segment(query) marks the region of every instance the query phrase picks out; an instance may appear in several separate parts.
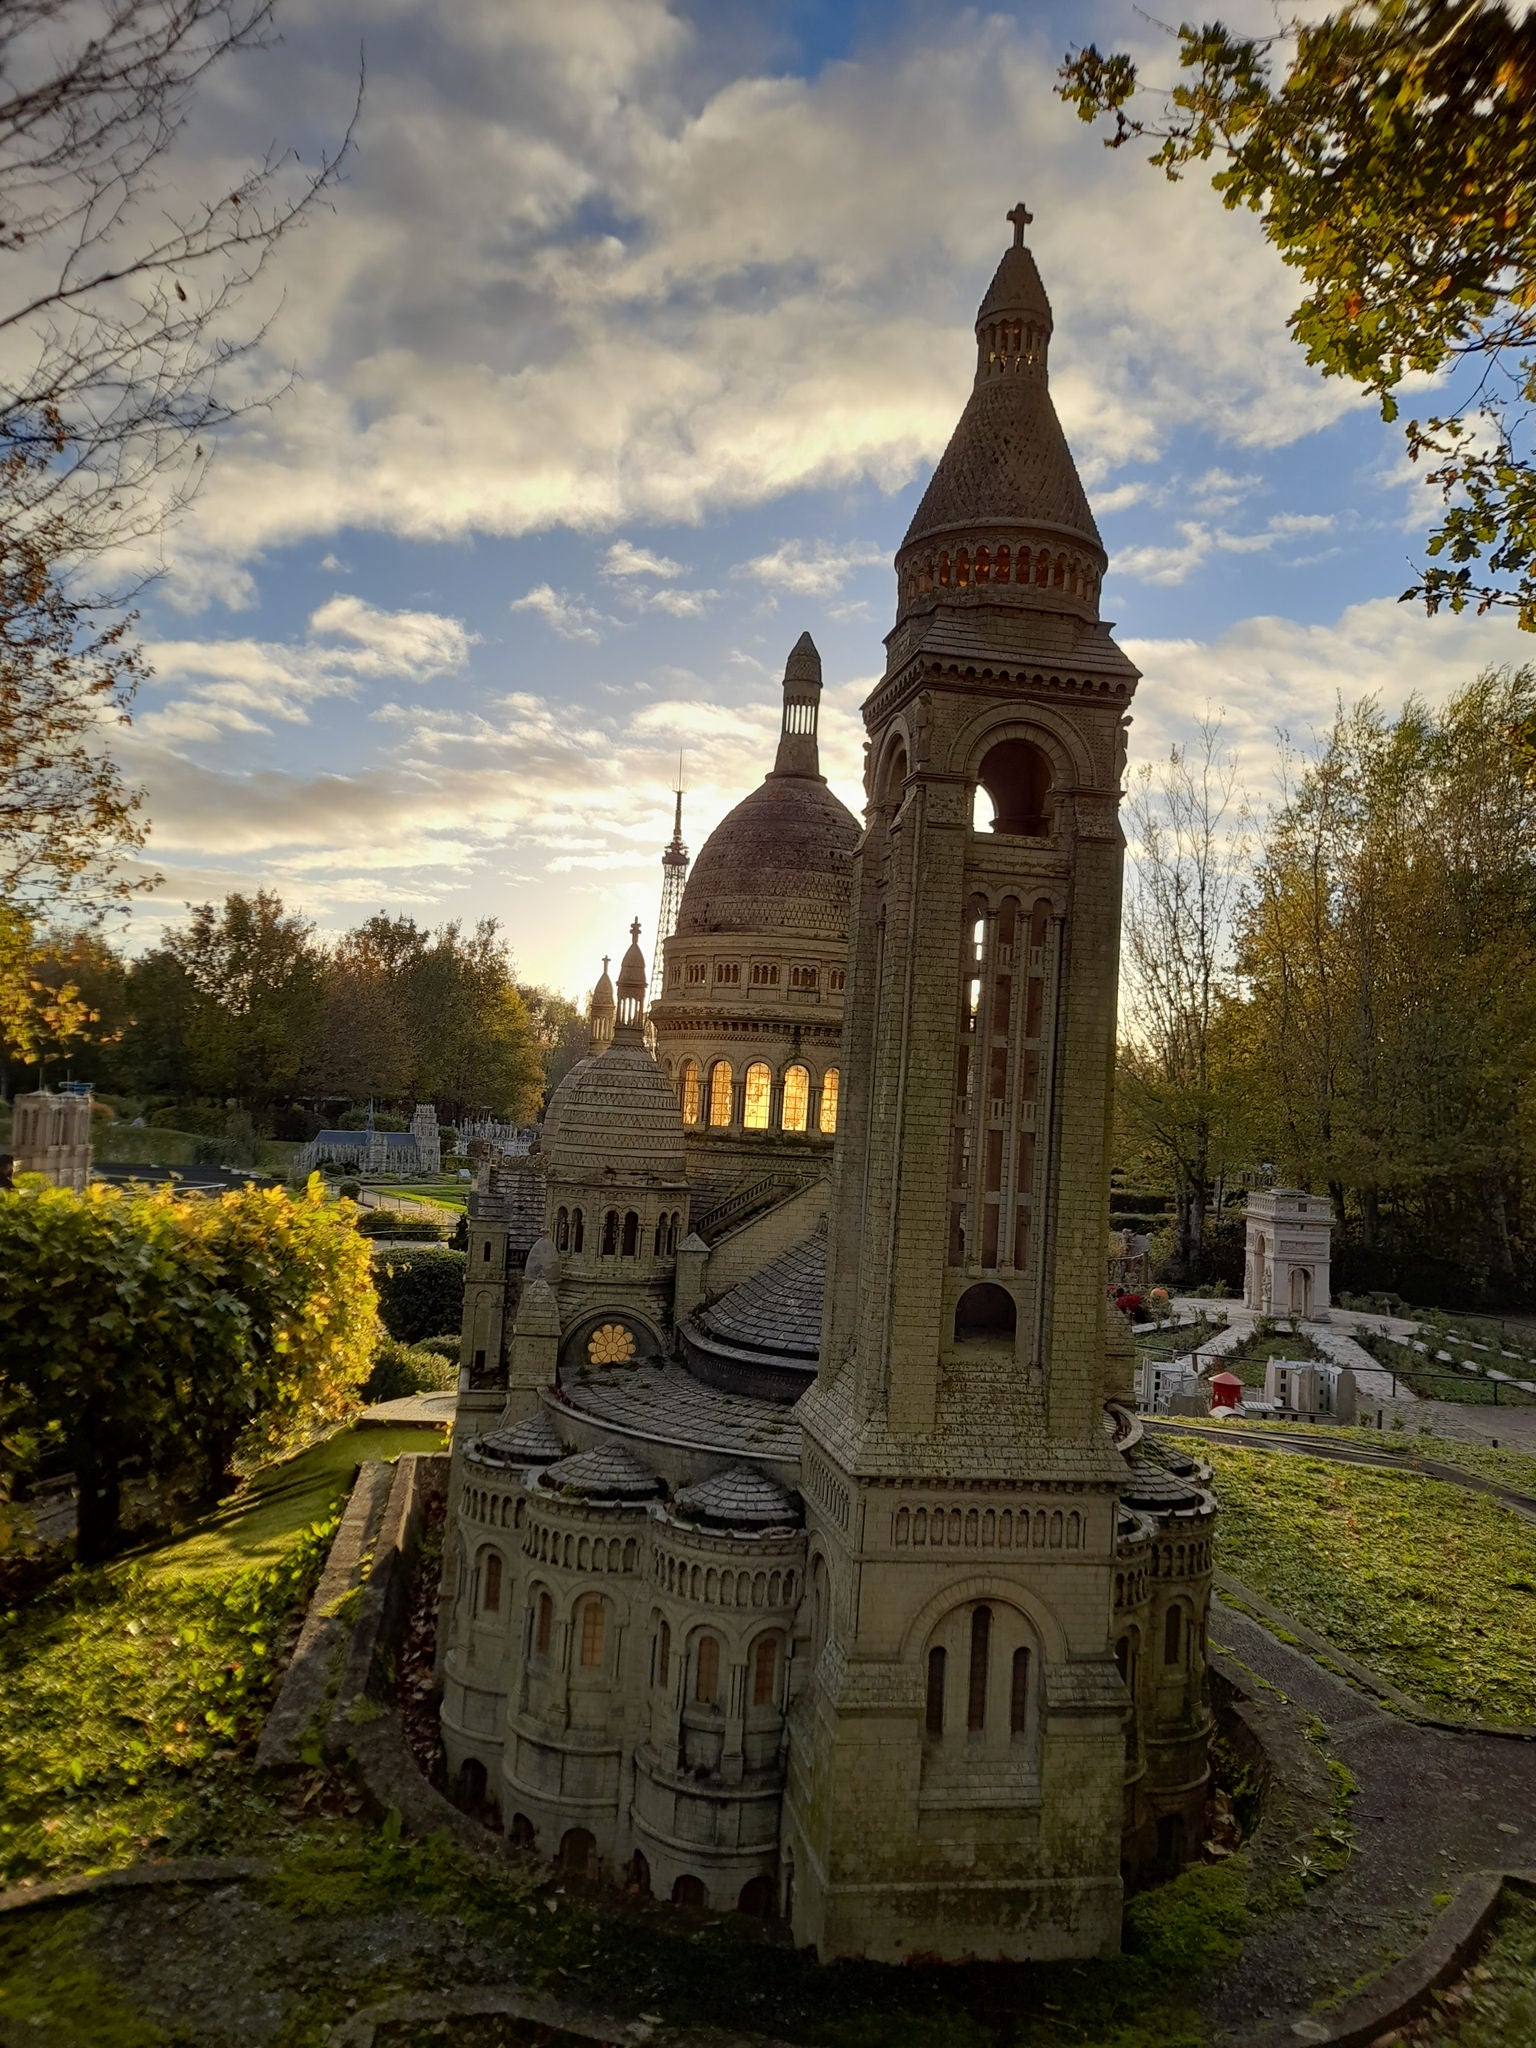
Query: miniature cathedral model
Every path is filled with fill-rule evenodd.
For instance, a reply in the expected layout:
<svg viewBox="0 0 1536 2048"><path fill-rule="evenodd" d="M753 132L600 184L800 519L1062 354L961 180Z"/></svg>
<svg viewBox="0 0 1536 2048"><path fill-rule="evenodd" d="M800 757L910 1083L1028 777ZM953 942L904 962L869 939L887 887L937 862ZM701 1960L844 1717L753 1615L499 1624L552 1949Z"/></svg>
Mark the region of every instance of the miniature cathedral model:
<svg viewBox="0 0 1536 2048"><path fill-rule="evenodd" d="M1048 392L1052 314L1016 208L1013 235L978 315L975 389L896 557L898 600L885 674L863 709L869 739L863 833L819 772L820 660L808 635L790 653L775 766L707 840L687 878L648 1019L638 925L616 981L593 991L590 1052L554 1091L534 1153L485 1166L473 1198L440 1634L445 1748L458 1795L527 1849L681 1903L778 1917L823 1955L1067 1957L1115 1950L1125 1881L1175 1869L1200 1841L1210 1723L1204 1653L1214 1503L1203 1466L1140 1435L1123 1321L1108 1311L1104 1250L1122 850L1117 814L1134 669L1097 616L1105 554Z"/></svg>

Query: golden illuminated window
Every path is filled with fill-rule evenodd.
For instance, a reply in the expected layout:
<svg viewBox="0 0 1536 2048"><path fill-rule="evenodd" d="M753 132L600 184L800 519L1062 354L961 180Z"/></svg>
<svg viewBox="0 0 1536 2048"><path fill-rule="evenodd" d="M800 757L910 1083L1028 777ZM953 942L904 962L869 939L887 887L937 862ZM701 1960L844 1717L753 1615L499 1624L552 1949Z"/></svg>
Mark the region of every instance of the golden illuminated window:
<svg viewBox="0 0 1536 2048"><path fill-rule="evenodd" d="M823 1079L820 1104L819 1127L822 1134L834 1134L837 1127L840 1077L838 1069L828 1069Z"/></svg>
<svg viewBox="0 0 1536 2048"><path fill-rule="evenodd" d="M788 1132L805 1132L808 1126L810 1078L808 1069L796 1063L787 1069L784 1077L781 1128Z"/></svg>
<svg viewBox="0 0 1536 2048"><path fill-rule="evenodd" d="M583 1603L580 1622L580 1663L585 1668L599 1668L603 1662L605 1609L601 1599L591 1598Z"/></svg>
<svg viewBox="0 0 1536 2048"><path fill-rule="evenodd" d="M730 1062L721 1060L714 1065L710 1077L709 1106L709 1122L711 1127L725 1127L731 1123L733 1100L733 1074Z"/></svg>
<svg viewBox="0 0 1536 2048"><path fill-rule="evenodd" d="M717 1639L706 1635L700 1639L697 1652L695 1682L695 1700L702 1704L712 1705L716 1703L719 1686L719 1661L720 1647Z"/></svg>
<svg viewBox="0 0 1536 2048"><path fill-rule="evenodd" d="M683 1066L681 1078L681 1108L684 1125L692 1127L700 1123L702 1111L702 1090L700 1069L697 1062L690 1059Z"/></svg>
<svg viewBox="0 0 1536 2048"><path fill-rule="evenodd" d="M633 1332L623 1323L605 1323L592 1333L587 1346L589 1360L595 1364L607 1364L627 1362L634 1357L636 1348Z"/></svg>
<svg viewBox="0 0 1536 2048"><path fill-rule="evenodd" d="M755 1062L747 1067L744 1078L743 1125L748 1130L766 1130L769 1126L772 1085L771 1069L763 1062Z"/></svg>

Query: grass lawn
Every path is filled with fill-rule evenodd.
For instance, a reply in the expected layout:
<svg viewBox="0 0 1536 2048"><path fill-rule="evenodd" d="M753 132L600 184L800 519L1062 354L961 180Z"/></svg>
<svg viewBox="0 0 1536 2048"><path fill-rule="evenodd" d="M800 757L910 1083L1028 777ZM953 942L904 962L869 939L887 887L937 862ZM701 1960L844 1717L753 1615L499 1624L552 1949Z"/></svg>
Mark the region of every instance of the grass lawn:
<svg viewBox="0 0 1536 2048"><path fill-rule="evenodd" d="M392 1196L437 1206L456 1213L464 1211L470 1187L463 1183L459 1189L438 1184L426 1185L401 1185L380 1183L375 1185L375 1191L382 1196Z"/></svg>
<svg viewBox="0 0 1536 2048"><path fill-rule="evenodd" d="M1202 1437L1202 1454L1213 1466L1221 1509L1217 1530L1217 1564L1427 1706L1450 1715L1525 1722L1536 1719L1536 1528L1490 1497L1432 1479L1248 1450Z"/></svg>
<svg viewBox="0 0 1536 2048"><path fill-rule="evenodd" d="M1536 1454L1434 1435L1428 1430L1391 1429L1380 1431L1363 1427L1306 1424L1265 1418L1242 1418L1239 1426L1246 1432L1258 1431L1268 1435L1303 1434L1314 1437L1322 1430L1328 1441L1363 1447L1407 1462L1418 1457L1451 1465L1536 1497ZM1220 1432L1228 1425L1211 1425Z"/></svg>
<svg viewBox="0 0 1536 2048"><path fill-rule="evenodd" d="M1489 1365L1511 1377L1531 1378L1530 1364L1505 1358L1489 1350L1480 1352L1467 1345L1440 1338L1430 1331L1424 1339L1431 1349L1448 1351L1454 1359L1464 1359L1476 1369L1464 1372L1459 1365L1416 1351L1408 1344L1377 1333L1370 1333L1366 1347L1383 1366L1397 1374L1399 1381L1423 1398L1480 1406L1531 1406L1534 1397L1519 1389L1482 1376Z"/></svg>
<svg viewBox="0 0 1536 2048"><path fill-rule="evenodd" d="M440 1430L408 1430L351 1429L256 1477L230 1505L183 1535L97 1570L75 1570L23 1607L0 1616L0 1883L119 1866L145 1857L254 1846L276 1823L270 1797L249 1779L249 1761L302 1602L316 1576L357 1460L441 1447Z"/></svg>

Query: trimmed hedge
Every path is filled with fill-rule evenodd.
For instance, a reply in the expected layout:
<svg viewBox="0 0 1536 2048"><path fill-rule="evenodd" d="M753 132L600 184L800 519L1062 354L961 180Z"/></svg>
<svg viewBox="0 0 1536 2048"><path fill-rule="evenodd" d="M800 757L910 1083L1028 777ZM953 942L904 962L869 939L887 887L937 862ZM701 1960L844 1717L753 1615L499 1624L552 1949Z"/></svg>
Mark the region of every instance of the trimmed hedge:
<svg viewBox="0 0 1536 2048"><path fill-rule="evenodd" d="M397 1250L375 1259L373 1276L379 1299L379 1314L389 1335L410 1346L461 1324L467 1255L438 1245L429 1248Z"/></svg>

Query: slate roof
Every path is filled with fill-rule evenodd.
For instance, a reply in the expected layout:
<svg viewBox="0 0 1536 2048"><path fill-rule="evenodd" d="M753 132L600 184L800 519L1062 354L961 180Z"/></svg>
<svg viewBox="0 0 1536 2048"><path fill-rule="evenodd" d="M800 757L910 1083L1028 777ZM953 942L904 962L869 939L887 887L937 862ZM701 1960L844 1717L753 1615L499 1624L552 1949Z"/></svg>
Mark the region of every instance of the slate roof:
<svg viewBox="0 0 1536 2048"><path fill-rule="evenodd" d="M551 1464L564 1457L566 1451L543 1408L514 1425L489 1431L469 1446L467 1455L477 1461L512 1468Z"/></svg>
<svg viewBox="0 0 1536 2048"><path fill-rule="evenodd" d="M802 1434L789 1409L781 1403L728 1392L695 1379L678 1365L658 1362L632 1366L590 1369L585 1379L562 1380L560 1392L567 1404L581 1413L644 1437L733 1454L743 1453L785 1462L799 1459Z"/></svg>
<svg viewBox="0 0 1536 2048"><path fill-rule="evenodd" d="M1208 1497L1201 1482L1205 1475L1199 1463L1185 1452L1148 1435L1123 1455L1130 1475L1120 1488L1121 1498L1131 1506L1158 1511L1199 1508Z"/></svg>
<svg viewBox="0 0 1536 2048"><path fill-rule="evenodd" d="M735 1465L675 1494L675 1511L684 1518L727 1527L756 1530L797 1526L800 1518L788 1493L767 1474L745 1465Z"/></svg>
<svg viewBox="0 0 1536 2048"><path fill-rule="evenodd" d="M619 1445L600 1444L584 1452L560 1460L545 1470L540 1483L549 1490L590 1500L642 1501L659 1497L665 1490L660 1478Z"/></svg>
<svg viewBox="0 0 1536 2048"><path fill-rule="evenodd" d="M382 1141L387 1150L418 1150L417 1134L409 1130L403 1132L330 1129L319 1131L313 1143L323 1147L365 1148L370 1142Z"/></svg>
<svg viewBox="0 0 1536 2048"><path fill-rule="evenodd" d="M820 1227L814 1234L698 1312L693 1320L700 1331L732 1347L814 1362L818 1358L825 1279L826 1235Z"/></svg>

